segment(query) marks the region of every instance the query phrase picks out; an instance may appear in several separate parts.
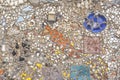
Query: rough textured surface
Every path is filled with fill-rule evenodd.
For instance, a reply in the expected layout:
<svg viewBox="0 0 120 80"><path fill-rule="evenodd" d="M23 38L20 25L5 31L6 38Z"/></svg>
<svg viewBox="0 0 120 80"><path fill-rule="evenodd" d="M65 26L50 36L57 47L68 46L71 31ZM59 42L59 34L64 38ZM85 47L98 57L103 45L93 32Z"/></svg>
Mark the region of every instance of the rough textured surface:
<svg viewBox="0 0 120 80"><path fill-rule="evenodd" d="M0 0L0 79L3 80L73 80L70 78L78 78L81 80L87 80L85 79L80 79L86 77L93 80L120 80L120 41L120 5L116 1L120 0ZM94 33L86 29L83 24L88 16L92 12L96 14L101 14L98 16L94 16L100 18L99 22L101 22L101 18L103 21L106 19L107 26L100 32ZM95 24L90 20L86 21L93 27L96 27L97 24ZM52 13L53 15L48 18L48 15ZM73 68L72 70L73 66L78 66Z"/></svg>

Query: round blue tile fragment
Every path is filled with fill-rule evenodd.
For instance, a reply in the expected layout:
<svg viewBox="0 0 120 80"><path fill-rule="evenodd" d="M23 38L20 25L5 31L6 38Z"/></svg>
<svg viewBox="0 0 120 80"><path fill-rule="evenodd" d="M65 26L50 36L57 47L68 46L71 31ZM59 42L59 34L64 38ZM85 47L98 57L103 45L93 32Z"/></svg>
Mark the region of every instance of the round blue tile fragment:
<svg viewBox="0 0 120 80"><path fill-rule="evenodd" d="M106 19L103 15L94 13L95 12L91 12L88 16L89 17L85 18L85 20L83 24L84 27L88 30L94 33L98 33L102 31L106 28L107 24L106 25L107 20Z"/></svg>

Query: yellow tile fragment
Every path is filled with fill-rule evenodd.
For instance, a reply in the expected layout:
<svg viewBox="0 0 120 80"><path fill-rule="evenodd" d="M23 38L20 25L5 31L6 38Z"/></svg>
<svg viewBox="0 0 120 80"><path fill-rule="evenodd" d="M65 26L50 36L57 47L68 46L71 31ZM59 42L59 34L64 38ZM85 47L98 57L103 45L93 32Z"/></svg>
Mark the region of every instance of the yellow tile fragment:
<svg viewBox="0 0 120 80"><path fill-rule="evenodd" d="M38 68L42 68L42 64L38 63L36 63L36 65Z"/></svg>
<svg viewBox="0 0 120 80"><path fill-rule="evenodd" d="M99 57L98 59L101 63L103 61L102 58Z"/></svg>
<svg viewBox="0 0 120 80"><path fill-rule="evenodd" d="M28 75L26 73L22 73L21 76L22 77L26 77Z"/></svg>
<svg viewBox="0 0 120 80"><path fill-rule="evenodd" d="M108 68L106 68L105 71L108 72Z"/></svg>
<svg viewBox="0 0 120 80"><path fill-rule="evenodd" d="M92 68L96 68L96 64L93 64Z"/></svg>
<svg viewBox="0 0 120 80"><path fill-rule="evenodd" d="M56 54L60 54L61 53L60 50L56 50L55 53Z"/></svg>
<svg viewBox="0 0 120 80"><path fill-rule="evenodd" d="M32 68L35 72L36 68L35 67Z"/></svg>
<svg viewBox="0 0 120 80"><path fill-rule="evenodd" d="M67 74L68 79L70 76L70 74Z"/></svg>
<svg viewBox="0 0 120 80"><path fill-rule="evenodd" d="M67 75L66 72L63 72L63 76L65 77Z"/></svg>
<svg viewBox="0 0 120 80"><path fill-rule="evenodd" d="M22 77L22 80L25 80L25 77Z"/></svg>
<svg viewBox="0 0 120 80"><path fill-rule="evenodd" d="M107 53L105 52L105 48L102 48L103 54Z"/></svg>
<svg viewBox="0 0 120 80"><path fill-rule="evenodd" d="M65 72L63 72L63 76L67 78L71 77L70 76L69 72L68 74Z"/></svg>
<svg viewBox="0 0 120 80"><path fill-rule="evenodd" d="M33 80L29 77L27 78L25 79L27 80Z"/></svg>
<svg viewBox="0 0 120 80"><path fill-rule="evenodd" d="M74 44L75 43L71 42L71 46L74 46Z"/></svg>

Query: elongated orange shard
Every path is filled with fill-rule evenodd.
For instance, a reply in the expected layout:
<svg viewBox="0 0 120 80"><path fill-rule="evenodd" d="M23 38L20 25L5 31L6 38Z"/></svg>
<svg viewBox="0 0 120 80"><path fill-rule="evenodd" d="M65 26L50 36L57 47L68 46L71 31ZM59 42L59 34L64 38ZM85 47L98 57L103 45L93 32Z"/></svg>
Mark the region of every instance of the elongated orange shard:
<svg viewBox="0 0 120 80"><path fill-rule="evenodd" d="M47 33L51 36L51 40L56 43L57 43L57 45L61 46L62 44L63 48L62 46L62 51L64 51L64 50L68 44L69 46L72 50L69 55L69 56L73 56L75 51L79 52L83 52L80 50L75 50L73 46L71 46L70 41L69 39L63 37L63 34L59 32L55 29L50 28L48 25L44 28L49 32ZM80 58L80 56L78 55L74 55L77 57L75 58Z"/></svg>

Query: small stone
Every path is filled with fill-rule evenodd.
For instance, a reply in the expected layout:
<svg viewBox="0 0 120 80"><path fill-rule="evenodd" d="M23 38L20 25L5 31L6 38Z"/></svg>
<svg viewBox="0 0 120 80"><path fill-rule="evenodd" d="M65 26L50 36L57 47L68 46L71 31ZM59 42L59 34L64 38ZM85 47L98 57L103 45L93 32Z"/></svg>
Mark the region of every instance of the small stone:
<svg viewBox="0 0 120 80"><path fill-rule="evenodd" d="M28 45L26 43L22 43L22 47L26 47Z"/></svg>
<svg viewBox="0 0 120 80"><path fill-rule="evenodd" d="M12 55L15 56L17 54L15 50L13 50Z"/></svg>
<svg viewBox="0 0 120 80"><path fill-rule="evenodd" d="M31 65L34 64L30 61L26 62Z"/></svg>
<svg viewBox="0 0 120 80"><path fill-rule="evenodd" d="M114 16L113 15L110 17L114 19Z"/></svg>
<svg viewBox="0 0 120 80"><path fill-rule="evenodd" d="M20 56L19 59L19 61L24 61L26 59Z"/></svg>
<svg viewBox="0 0 120 80"><path fill-rule="evenodd" d="M2 51L6 51L6 48L5 47L7 46L3 45L2 46Z"/></svg>
<svg viewBox="0 0 120 80"><path fill-rule="evenodd" d="M51 45L53 44L49 44L49 47L53 46Z"/></svg>
<svg viewBox="0 0 120 80"><path fill-rule="evenodd" d="M15 48L18 49L19 49L19 46L17 42Z"/></svg>

